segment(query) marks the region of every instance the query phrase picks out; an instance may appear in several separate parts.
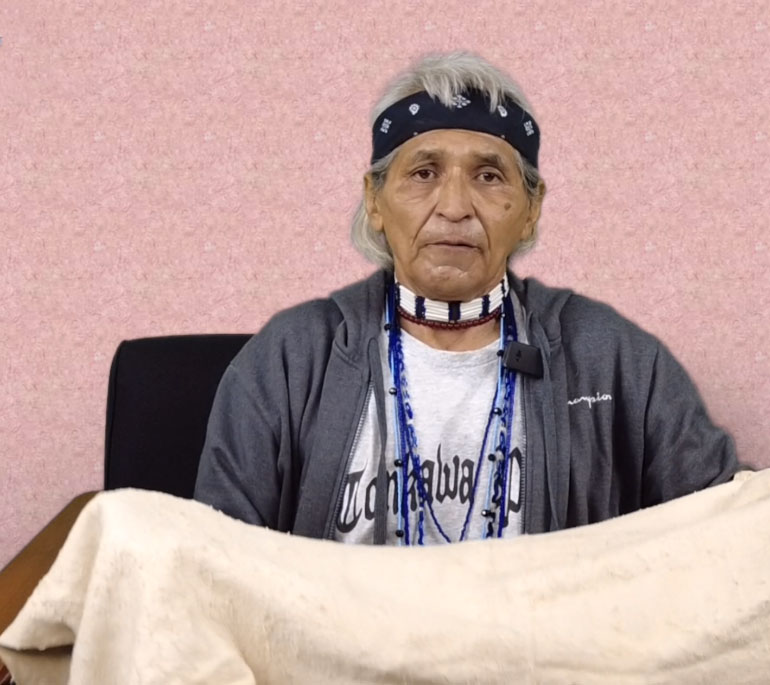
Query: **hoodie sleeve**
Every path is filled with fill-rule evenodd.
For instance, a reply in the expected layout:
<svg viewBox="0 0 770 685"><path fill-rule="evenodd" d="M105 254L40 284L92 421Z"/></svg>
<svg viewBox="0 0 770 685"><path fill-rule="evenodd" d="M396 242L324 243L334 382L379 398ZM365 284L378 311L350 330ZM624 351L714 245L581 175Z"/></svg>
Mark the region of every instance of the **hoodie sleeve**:
<svg viewBox="0 0 770 685"><path fill-rule="evenodd" d="M740 468L731 436L712 423L698 391L687 373L662 342L658 342L657 352L653 366L645 416L645 425L642 506L651 506L710 486L729 481Z"/></svg>
<svg viewBox="0 0 770 685"><path fill-rule="evenodd" d="M230 363L219 384L209 417L205 441L200 460L193 499L210 505L230 516L254 524L276 528L280 486L277 466L278 444L274 430L236 366Z"/></svg>

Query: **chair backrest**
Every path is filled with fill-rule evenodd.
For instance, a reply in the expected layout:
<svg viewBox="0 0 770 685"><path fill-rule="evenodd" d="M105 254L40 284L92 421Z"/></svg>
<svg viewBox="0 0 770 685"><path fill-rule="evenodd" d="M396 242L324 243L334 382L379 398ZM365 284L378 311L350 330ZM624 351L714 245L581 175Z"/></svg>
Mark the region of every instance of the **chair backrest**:
<svg viewBox="0 0 770 685"><path fill-rule="evenodd" d="M147 338L123 341L118 347L112 362L108 390L105 447L105 489L132 487L160 491L188 498L193 494L199 459L204 442L208 417L218 384L228 364L251 336L246 334L190 335Z"/></svg>

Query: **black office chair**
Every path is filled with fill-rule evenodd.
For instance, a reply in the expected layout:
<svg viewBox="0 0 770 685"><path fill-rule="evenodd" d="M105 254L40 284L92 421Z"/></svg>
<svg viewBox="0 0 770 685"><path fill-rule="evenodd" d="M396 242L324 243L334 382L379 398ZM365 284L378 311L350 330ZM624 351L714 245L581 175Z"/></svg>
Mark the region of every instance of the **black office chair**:
<svg viewBox="0 0 770 685"><path fill-rule="evenodd" d="M208 417L218 384L228 364L251 336L247 334L218 334L214 335L185 335L136 339L120 342L113 359L108 390L105 443L105 490L130 487L160 491L187 498L192 498L200 454L204 443Z"/></svg>

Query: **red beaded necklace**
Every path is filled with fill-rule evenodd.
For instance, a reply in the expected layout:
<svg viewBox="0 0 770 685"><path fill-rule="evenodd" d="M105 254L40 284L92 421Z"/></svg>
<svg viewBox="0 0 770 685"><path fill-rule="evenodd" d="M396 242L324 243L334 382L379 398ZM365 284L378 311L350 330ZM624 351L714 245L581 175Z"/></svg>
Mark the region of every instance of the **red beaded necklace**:
<svg viewBox="0 0 770 685"><path fill-rule="evenodd" d="M451 329L455 330L468 328L484 324L494 319L498 320L502 313L502 308L498 307L495 311L481 318L471 320L451 322L439 321L418 318L404 309L399 307L398 311L400 316L409 321L432 328L445 329Z"/></svg>

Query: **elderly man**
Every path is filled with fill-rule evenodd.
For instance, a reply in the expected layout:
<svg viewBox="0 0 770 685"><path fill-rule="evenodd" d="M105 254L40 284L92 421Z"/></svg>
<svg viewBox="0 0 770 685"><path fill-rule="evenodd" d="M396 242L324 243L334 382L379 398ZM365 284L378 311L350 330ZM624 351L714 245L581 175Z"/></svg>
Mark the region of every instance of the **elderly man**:
<svg viewBox="0 0 770 685"><path fill-rule="evenodd" d="M372 166L365 175L365 197L354 219L352 242L381 269L364 281L278 314L237 354L222 378L211 413L194 496L236 518L295 534L358 543L417 545L550 531L604 520L730 480L739 467L731 438L712 424L691 380L663 344L602 303L513 274L508 268L512 256L534 243L545 187L538 171L539 129L526 98L512 80L476 55L458 53L425 58L395 80L374 109Z"/></svg>

